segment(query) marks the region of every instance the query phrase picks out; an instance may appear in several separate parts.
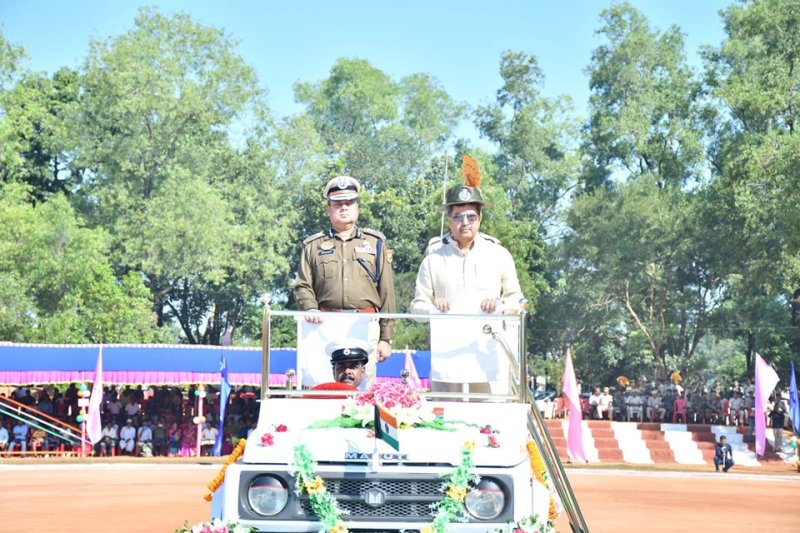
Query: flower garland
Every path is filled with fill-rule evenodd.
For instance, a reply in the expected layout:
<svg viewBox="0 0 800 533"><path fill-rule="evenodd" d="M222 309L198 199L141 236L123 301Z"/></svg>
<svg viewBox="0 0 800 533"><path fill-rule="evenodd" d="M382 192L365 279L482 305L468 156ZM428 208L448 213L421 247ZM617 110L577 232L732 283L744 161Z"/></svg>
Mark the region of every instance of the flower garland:
<svg viewBox="0 0 800 533"><path fill-rule="evenodd" d="M341 513L334 499L327 490L322 479L314 474L317 464L313 459L309 450L305 445L297 445L294 449L293 473L295 480L295 493L300 496L303 492L308 494L312 509L319 519L323 526L323 530L333 533L347 533L348 530L341 518Z"/></svg>
<svg viewBox="0 0 800 533"><path fill-rule="evenodd" d="M546 468L534 440L528 440L527 447L531 467L537 480L549 490L550 496L548 518L548 526L552 529L555 525L555 521L558 516L558 511L553 491Z"/></svg>
<svg viewBox="0 0 800 533"><path fill-rule="evenodd" d="M231 454L226 457L222 467L217 475L207 486L210 492L205 495L204 498L208 503L212 500L213 494L219 487L223 483L227 467L238 460L243 453L246 445L246 438L241 438Z"/></svg>
<svg viewBox="0 0 800 533"><path fill-rule="evenodd" d="M191 527L186 520L183 527L179 529L175 529L173 533L251 533L256 531L256 529L233 521L225 522L217 518L215 518L208 522L202 522Z"/></svg>
<svg viewBox="0 0 800 533"><path fill-rule="evenodd" d="M479 481L479 477L474 472L473 453L477 446L475 440L465 441L461 454L461 461L449 475L448 480L442 487L446 497L431 506L435 514L431 525L422 528L421 533L446 533L448 527L453 521L466 522L468 518L464 509L463 502L466 495Z"/></svg>

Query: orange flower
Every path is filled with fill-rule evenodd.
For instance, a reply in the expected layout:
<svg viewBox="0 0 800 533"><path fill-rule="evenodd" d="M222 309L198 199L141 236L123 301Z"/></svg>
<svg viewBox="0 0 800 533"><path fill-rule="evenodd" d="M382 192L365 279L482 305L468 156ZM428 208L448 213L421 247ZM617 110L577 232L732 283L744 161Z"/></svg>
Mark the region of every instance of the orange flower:
<svg viewBox="0 0 800 533"><path fill-rule="evenodd" d="M210 493L206 493L208 494L204 495L204 500L208 502L211 502L212 500L212 494Z"/></svg>
<svg viewBox="0 0 800 533"><path fill-rule="evenodd" d="M551 494L550 496L550 500L549 511L548 516L549 520L554 520L558 517L554 498Z"/></svg>

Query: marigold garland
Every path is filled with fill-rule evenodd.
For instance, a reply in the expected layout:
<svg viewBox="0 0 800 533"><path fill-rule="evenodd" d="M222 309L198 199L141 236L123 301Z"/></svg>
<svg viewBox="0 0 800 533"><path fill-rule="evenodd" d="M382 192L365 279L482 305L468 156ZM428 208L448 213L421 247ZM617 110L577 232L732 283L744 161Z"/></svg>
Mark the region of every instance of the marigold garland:
<svg viewBox="0 0 800 533"><path fill-rule="evenodd" d="M477 447L477 441L469 440L464 443L461 455L461 461L449 475L448 480L442 487L445 497L430 507L435 511L434 518L430 526L423 527L421 533L446 533L450 524L455 521L464 522L468 520L462 503L467 493L476 485L480 478L474 472L473 452Z"/></svg>
<svg viewBox="0 0 800 533"><path fill-rule="evenodd" d="M317 464L313 459L309 450L305 445L297 445L294 449L293 473L295 480L295 493L300 496L303 492L308 494L312 509L323 525L323 530L333 533L348 533L348 530L341 518L341 513L334 498L328 492L321 477L315 475Z"/></svg>
<svg viewBox="0 0 800 533"><path fill-rule="evenodd" d="M246 439L242 438L238 442L231 454L224 459L222 467L217 475L207 486L210 492L204 496L205 501L211 502L213 493L220 487L224 480L226 470L229 465L237 461L243 453L246 445Z"/></svg>
<svg viewBox="0 0 800 533"><path fill-rule="evenodd" d="M532 470L536 478L541 484L547 488L550 494L549 510L548 515L548 525L554 528L554 522L558 515L557 507L549 479L547 475L547 471L541 456L535 443L532 439L527 442L527 449Z"/></svg>

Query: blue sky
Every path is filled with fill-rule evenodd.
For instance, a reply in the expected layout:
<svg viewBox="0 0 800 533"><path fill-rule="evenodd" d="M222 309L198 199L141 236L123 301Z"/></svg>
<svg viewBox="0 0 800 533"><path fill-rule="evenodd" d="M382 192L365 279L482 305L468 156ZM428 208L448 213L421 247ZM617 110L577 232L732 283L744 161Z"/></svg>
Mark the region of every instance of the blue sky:
<svg viewBox="0 0 800 533"><path fill-rule="evenodd" d="M168 0L147 2L95 0L0 0L0 22L5 39L25 47L33 70L52 72L62 66L78 68L88 52L90 38L114 37L131 28L139 5L156 5L165 13L182 10L204 25L222 28L239 43L238 53L257 71L262 85L268 89L270 106L279 117L298 111L291 85L297 81L317 81L324 78L338 57L362 57L396 79L415 72L428 72L456 99L474 106L491 102L500 82L498 63L504 50L524 51L536 55L546 76L544 92L548 95L569 94L578 112L583 115L589 92L585 71L593 49L601 42L594 32L599 26L599 13L612 2L596 0L541 0L447 1L425 0L366 1ZM725 33L718 12L734 0L635 0L630 3L645 14L653 27L663 30L675 23L686 33L687 51L693 63L699 64L696 51L701 44L719 45Z"/></svg>

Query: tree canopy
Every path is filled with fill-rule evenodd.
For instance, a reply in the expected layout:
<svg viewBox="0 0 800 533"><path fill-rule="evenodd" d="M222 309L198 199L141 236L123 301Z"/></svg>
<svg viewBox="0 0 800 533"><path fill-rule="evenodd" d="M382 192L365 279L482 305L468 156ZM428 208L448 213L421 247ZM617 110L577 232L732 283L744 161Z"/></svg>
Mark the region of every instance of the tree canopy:
<svg viewBox="0 0 800 533"><path fill-rule="evenodd" d="M254 70L237 51L236 39L219 28L201 25L188 15L143 8L125 33L92 43L81 67L47 74L28 71L24 49L0 36L0 340L27 342L157 342L218 343L230 327L239 343L259 342L259 297L269 293L275 306L292 306L291 290L303 238L327 226L321 188L332 175L351 174L363 182L360 224L384 231L394 252L397 300L404 310L413 296L415 276L428 240L440 233L442 187L459 179L461 155L469 154L482 165L484 194L495 205L485 212L483 230L499 238L512 253L532 314L528 353L535 370L557 376L564 346L571 345L579 373L594 385L610 384L620 374L657 380L677 369L698 380L747 377L756 350L782 369L800 355L800 151L796 123L800 100L800 14L794 0L736 2L722 12L725 40L705 46L699 68L687 55L680 27L654 28L642 13L623 1L603 11L597 26L598 43L588 65L588 118L580 118L568 96L545 97L546 75L532 50L509 50L498 58L499 85L492 102L454 101L432 73L415 72L396 79L361 57L337 59L323 79L298 81L293 89L301 109L291 116L275 117ZM425 326L411 324L398 328L396 344L425 348ZM459 137L459 127L473 122L486 146ZM291 323L275 328L277 343L294 343Z"/></svg>

